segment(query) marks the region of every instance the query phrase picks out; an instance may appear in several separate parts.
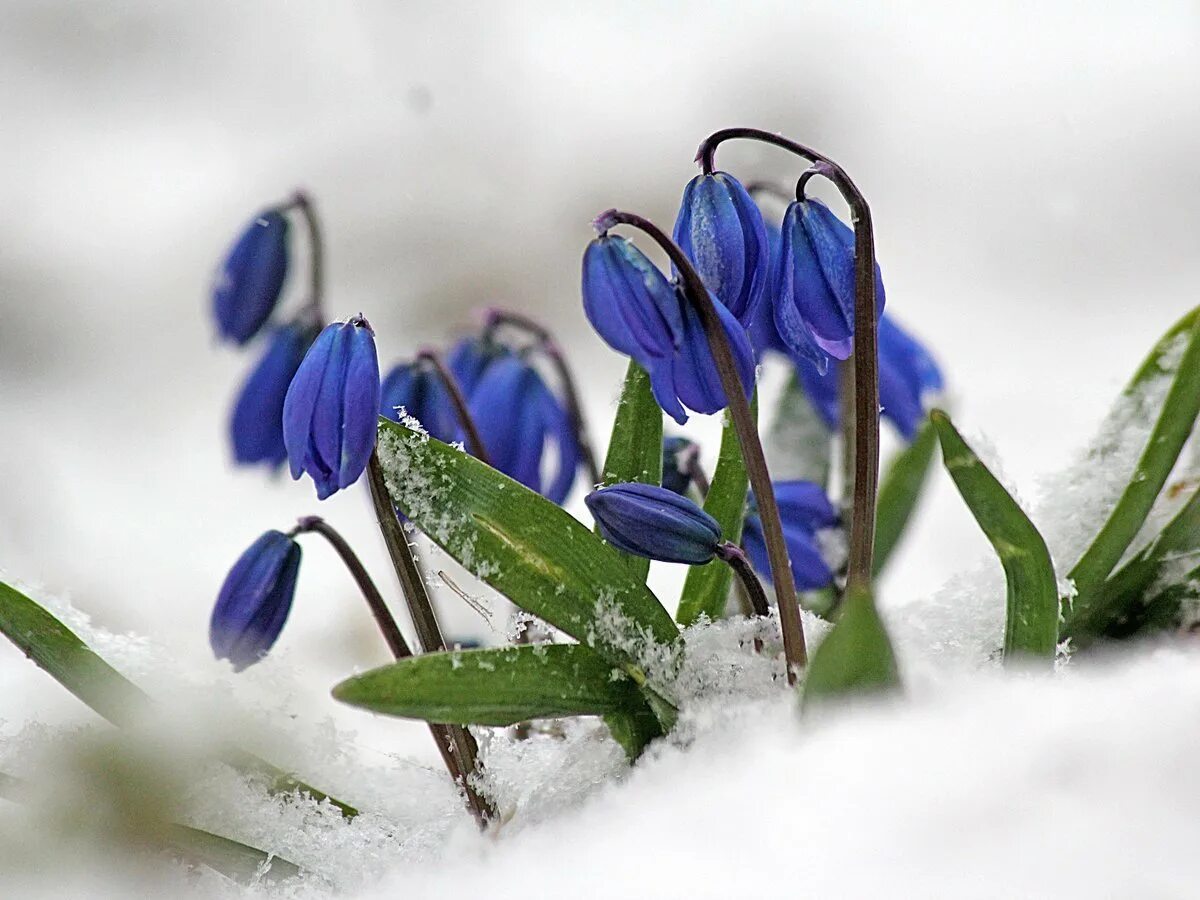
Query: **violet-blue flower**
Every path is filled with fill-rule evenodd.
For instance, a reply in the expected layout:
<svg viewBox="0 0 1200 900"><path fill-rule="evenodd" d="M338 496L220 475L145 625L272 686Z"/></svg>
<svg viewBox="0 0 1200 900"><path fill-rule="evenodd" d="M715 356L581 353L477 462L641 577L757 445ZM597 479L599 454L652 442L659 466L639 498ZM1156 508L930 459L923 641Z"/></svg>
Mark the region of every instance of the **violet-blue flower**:
<svg viewBox="0 0 1200 900"><path fill-rule="evenodd" d="M365 319L357 316L346 321L329 325L319 335L302 362L286 396L283 415L283 431L292 477L298 479L305 471L312 477L320 500L355 482L365 469L375 445L380 407L380 380L373 332Z"/></svg>
<svg viewBox="0 0 1200 900"><path fill-rule="evenodd" d="M693 564L703 564L712 560L721 542L721 529L716 520L690 500L664 487L633 482L600 488L587 495L585 501L596 522L602 537L620 550L642 557L669 562Z"/></svg>
<svg viewBox="0 0 1200 900"><path fill-rule="evenodd" d="M220 590L210 623L210 644L217 658L229 659L239 672L263 657L278 638L292 605L301 557L301 547L292 538L272 529L260 536L239 558L229 572Z"/></svg>
<svg viewBox="0 0 1200 900"><path fill-rule="evenodd" d="M763 219L758 207L738 180L726 172L696 175L686 186L673 233L674 240L692 262L708 288L743 326L748 326L753 319L769 279L770 252Z"/></svg>
<svg viewBox="0 0 1200 900"><path fill-rule="evenodd" d="M383 380L381 387L381 415L394 421L399 421L399 409L403 408L408 415L414 417L430 435L437 439L448 443L459 439L460 430L458 420L449 391L436 371L418 363L396 365Z"/></svg>
<svg viewBox="0 0 1200 900"><path fill-rule="evenodd" d="M773 484L796 588L800 590L814 590L830 585L833 575L820 550L816 536L817 532L835 527L838 523L838 515L822 488L813 482L803 481L781 481ZM746 518L743 529L742 544L756 571L769 581L771 577L771 570L760 519L754 511Z"/></svg>
<svg viewBox="0 0 1200 900"><path fill-rule="evenodd" d="M316 328L300 323L291 323L276 329L270 337L266 350L244 383L235 402L230 423L230 434L235 462L244 465L264 463L272 467L280 465L287 457L282 424L284 402L291 382L316 334Z"/></svg>
<svg viewBox="0 0 1200 900"><path fill-rule="evenodd" d="M238 344L245 344L261 330L276 306L288 268L288 220L280 211L272 209L261 212L251 221L230 249L217 276L213 289L213 311L221 337Z"/></svg>

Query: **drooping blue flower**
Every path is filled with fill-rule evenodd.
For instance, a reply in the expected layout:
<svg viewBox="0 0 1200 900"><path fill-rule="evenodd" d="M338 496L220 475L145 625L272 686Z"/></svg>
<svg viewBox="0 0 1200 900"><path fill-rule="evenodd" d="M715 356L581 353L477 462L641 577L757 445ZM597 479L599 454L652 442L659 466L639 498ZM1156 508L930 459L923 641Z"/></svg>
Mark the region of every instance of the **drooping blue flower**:
<svg viewBox="0 0 1200 900"><path fill-rule="evenodd" d="M537 370L515 354L506 352L495 357L483 370L468 397L468 407L493 466L512 478L556 503L563 503L573 484L581 459L581 452L567 411L546 385ZM547 478L543 472L547 449L555 447L556 465L553 475Z"/></svg>
<svg viewBox="0 0 1200 900"><path fill-rule="evenodd" d="M814 590L830 585L833 575L820 550L816 535L818 531L835 527L839 521L837 513L820 486L809 481L784 481L773 483L794 580L797 590ZM754 511L745 520L742 539L743 546L756 571L766 579L771 581L771 570L760 518Z"/></svg>
<svg viewBox="0 0 1200 900"><path fill-rule="evenodd" d="M440 376L428 367L417 363L396 365L383 380L381 388L381 415L394 421L399 421L399 409L403 408L409 416L415 417L432 437L447 443L458 440L460 432L459 423L451 396Z"/></svg>
<svg viewBox="0 0 1200 900"><path fill-rule="evenodd" d="M794 356L811 358L814 346L831 358L848 359L853 347L855 291L854 267L855 251L853 230L843 223L819 200L809 198L789 205L784 217L775 297L775 323L781 338ZM876 316L881 315L885 299L881 275L876 264ZM819 368L822 360L814 359Z"/></svg>
<svg viewBox="0 0 1200 900"><path fill-rule="evenodd" d="M497 359L503 356L511 355L511 350L496 341L476 336L470 336L462 339L455 344L446 356L446 364L455 378L464 396L470 396L488 366Z"/></svg>
<svg viewBox="0 0 1200 900"><path fill-rule="evenodd" d="M292 477L298 479L305 471L312 477L320 500L355 482L365 469L375 445L380 407L380 380L373 332L364 318L357 316L346 321L329 325L319 335L302 362L286 396L283 415L283 431Z"/></svg>
<svg viewBox="0 0 1200 900"><path fill-rule="evenodd" d="M744 327L748 327L755 314L769 279L770 252L762 215L753 200L738 180L726 172L696 175L686 186L673 233L674 240L693 263L708 288Z"/></svg>
<svg viewBox="0 0 1200 900"><path fill-rule="evenodd" d="M216 657L230 660L238 672L262 658L278 638L292 605L301 557L301 547L291 538L275 529L263 534L241 555L227 575L219 593L210 622L210 643Z"/></svg>
<svg viewBox="0 0 1200 900"><path fill-rule="evenodd" d="M602 537L620 550L639 556L668 562L702 564L712 560L721 542L721 529L716 520L690 500L664 487L639 483L622 483L595 490L586 497L585 501L596 522Z"/></svg>
<svg viewBox="0 0 1200 900"><path fill-rule="evenodd" d="M288 268L288 220L279 210L264 210L250 222L229 251L217 276L213 289L213 309L220 336L236 344L245 344L258 333L269 318L277 303Z"/></svg>
<svg viewBox="0 0 1200 900"><path fill-rule="evenodd" d="M681 436L664 437L662 452L663 457L661 482L663 487L685 497L692 482L692 476L688 462L698 451L698 447L693 441Z"/></svg>
<svg viewBox="0 0 1200 900"><path fill-rule="evenodd" d="M288 458L283 435L283 406L290 384L316 334L316 329L301 323L291 323L275 330L271 336L265 352L245 382L235 402L230 423L230 432L235 462L244 465L263 463L274 468Z"/></svg>

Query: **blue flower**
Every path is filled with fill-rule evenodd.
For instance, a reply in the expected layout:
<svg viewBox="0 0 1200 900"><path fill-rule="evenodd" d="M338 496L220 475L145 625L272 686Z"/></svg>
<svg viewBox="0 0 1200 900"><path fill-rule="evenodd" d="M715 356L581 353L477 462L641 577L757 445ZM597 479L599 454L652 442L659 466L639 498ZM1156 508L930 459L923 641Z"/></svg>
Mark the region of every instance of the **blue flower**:
<svg viewBox="0 0 1200 900"><path fill-rule="evenodd" d="M365 319L358 315L345 322L331 324L324 329L310 348L288 390L283 410L283 431L292 477L297 479L306 471L316 484L318 498L323 499L354 483L364 471L375 445L380 405L380 381L373 333Z"/></svg>
<svg viewBox="0 0 1200 900"><path fill-rule="evenodd" d="M853 231L843 223L819 200L809 198L789 205L783 221L780 260L776 274L775 321L780 337L795 356L810 358L820 369L823 365L822 353L837 359L848 359L853 347L855 292L854 265L855 252ZM876 265L876 286L877 316L883 312L884 292L879 269Z"/></svg>
<svg viewBox="0 0 1200 900"><path fill-rule="evenodd" d="M819 549L816 537L818 531L835 527L839 521L837 513L820 486L808 481L781 481L773 484L795 585L798 590L815 590L829 585L834 578ZM743 546L755 569L769 581L772 576L760 518L753 511L745 520L742 539Z"/></svg>
<svg viewBox="0 0 1200 900"><path fill-rule="evenodd" d="M279 210L266 210L254 218L231 248L222 266L213 289L213 307L219 333L223 338L238 344L245 344L259 332L272 313L279 297L288 266L288 221Z"/></svg>
<svg viewBox="0 0 1200 900"><path fill-rule="evenodd" d="M573 484L582 457L572 424L565 408L551 392L536 370L516 354L506 351L493 358L482 371L468 397L468 407L493 466L512 478L556 503L563 503ZM554 475L547 480L543 474L543 461L550 443L556 447L557 466Z"/></svg>
<svg viewBox="0 0 1200 900"><path fill-rule="evenodd" d="M512 352L507 348L495 341L479 337L468 337L462 339L452 347L446 357L446 364L457 381L464 396L470 396L488 366L497 359Z"/></svg>
<svg viewBox="0 0 1200 900"><path fill-rule="evenodd" d="M597 489L584 498L603 538L622 551L639 556L668 562L702 564L712 560L721 542L721 529L716 520L690 500L664 487L638 483L623 483Z"/></svg>
<svg viewBox="0 0 1200 900"><path fill-rule="evenodd" d="M753 318L769 279L770 252L762 216L757 206L737 179L724 172L697 175L686 185L673 234L674 240L693 263L709 289L743 326L748 326Z"/></svg>
<svg viewBox="0 0 1200 900"><path fill-rule="evenodd" d="M698 451L697 445L687 438L677 436L664 438L662 450L663 461L661 482L663 487L685 497L693 479L687 463L688 459L694 456Z"/></svg>
<svg viewBox="0 0 1200 900"><path fill-rule="evenodd" d="M449 443L458 439L460 432L458 419L451 396L440 376L429 367L419 364L401 364L394 367L383 380L381 388L381 415L394 421L399 421L399 408L404 408L407 414L417 419L428 433L436 439Z"/></svg>
<svg viewBox="0 0 1200 900"><path fill-rule="evenodd" d="M229 659L238 672L262 658L278 638L292 605L301 557L301 547L291 537L273 529L263 534L241 555L226 577L219 594L210 622L210 644L217 658Z"/></svg>
<svg viewBox="0 0 1200 900"><path fill-rule="evenodd" d="M245 382L236 400L230 422L230 430L235 462L245 465L265 463L273 468L288 458L283 435L283 407L288 388L316 334L316 329L299 323L291 323L275 330L262 357Z"/></svg>

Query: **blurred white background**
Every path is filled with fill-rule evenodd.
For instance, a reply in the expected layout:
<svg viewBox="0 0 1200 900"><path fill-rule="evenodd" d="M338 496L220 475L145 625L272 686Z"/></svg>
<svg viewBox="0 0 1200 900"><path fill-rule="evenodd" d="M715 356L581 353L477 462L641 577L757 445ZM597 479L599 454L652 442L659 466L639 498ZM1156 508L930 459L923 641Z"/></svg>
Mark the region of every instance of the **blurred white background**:
<svg viewBox="0 0 1200 900"><path fill-rule="evenodd" d="M457 3L164 3L7 0L0 5L0 192L4 205L0 262L0 569L67 596L109 628L152 635L182 660L205 665L210 605L229 565L258 532L319 511L355 540L389 593L393 586L360 490L317 504L311 485L231 469L224 426L231 397L253 358L216 345L208 312L210 275L247 216L302 185L316 197L327 228L330 314L368 314L387 362L472 323L474 307L501 303L543 318L569 343L585 382L595 438L602 445L623 362L587 330L578 295L578 262L596 212L618 204L670 225L699 139L720 126L753 125L790 134L841 160L871 201L891 308L943 361L962 422L989 435L1012 478L1029 493L1079 445L1155 336L1194 303L1200 226L1200 15L1194 2L938 4L757 2ZM384 661L385 652L348 580L324 547L310 540L293 618L278 647L282 664L304 669L316 695L351 668ZM940 472L934 492L886 587L886 603L928 592L986 547ZM46 701L74 707L6 645L0 645L0 673L22 687L0 710L11 722ZM719 163L741 177L795 178L797 163L769 147L727 145ZM482 630L469 612L457 627Z"/></svg>

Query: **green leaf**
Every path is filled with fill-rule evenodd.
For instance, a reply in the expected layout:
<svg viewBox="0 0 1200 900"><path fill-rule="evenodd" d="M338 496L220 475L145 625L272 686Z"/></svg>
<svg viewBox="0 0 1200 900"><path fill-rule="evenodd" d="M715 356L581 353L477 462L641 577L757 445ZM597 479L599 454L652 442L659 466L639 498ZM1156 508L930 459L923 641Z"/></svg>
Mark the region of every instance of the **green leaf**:
<svg viewBox="0 0 1200 900"><path fill-rule="evenodd" d="M623 386L602 472L602 484L607 485L628 482L637 482L660 485L662 473L662 413L651 391L649 376L641 366L631 360ZM650 559L622 553L636 577L645 583L650 565Z"/></svg>
<svg viewBox="0 0 1200 900"><path fill-rule="evenodd" d="M900 678L892 646L869 589L852 587L847 589L840 618L818 647L809 663L804 677L803 702L805 707L847 695L879 693L900 688Z"/></svg>
<svg viewBox="0 0 1200 900"><path fill-rule="evenodd" d="M780 396L773 423L767 432L764 448L773 480L807 480L828 487L831 463L832 431L816 411L806 394L798 376L793 372Z"/></svg>
<svg viewBox="0 0 1200 900"><path fill-rule="evenodd" d="M560 507L458 449L384 419L380 423L378 448L393 501L422 531L471 572L521 607L578 640L630 674L639 684L647 680L663 690L678 664L679 634L677 626L653 594L631 572L622 555Z"/></svg>
<svg viewBox="0 0 1200 900"><path fill-rule="evenodd" d="M137 721L151 706L150 697L97 655L61 622L33 600L6 584L0 582L0 631L34 662L79 699L114 725L123 726ZM318 801L328 800L350 818L358 814L354 808L308 785L262 759L241 749L229 747L223 755L225 762L239 769L258 773L271 779L273 793L299 791L308 794Z"/></svg>
<svg viewBox="0 0 1200 900"><path fill-rule="evenodd" d="M1123 392L1127 396L1132 395L1149 382L1162 376L1175 373L1175 366L1171 361L1176 357L1181 336L1189 335L1200 320L1200 307L1196 307L1178 320L1158 341L1133 375Z"/></svg>
<svg viewBox="0 0 1200 900"><path fill-rule="evenodd" d="M873 574L878 575L884 568L907 528L924 487L938 441L934 429L926 423L921 427L913 441L895 455L881 481L878 497Z"/></svg>
<svg viewBox="0 0 1200 900"><path fill-rule="evenodd" d="M732 419L726 411L718 460L703 508L720 523L723 539L736 543L740 542L745 515L749 480ZM691 567L687 574L676 618L683 625L692 625L703 616L714 621L724 616L733 570L726 564L711 563L707 565ZM757 392L751 403L751 414L757 413Z"/></svg>
<svg viewBox="0 0 1200 900"><path fill-rule="evenodd" d="M1004 655L1025 654L1052 660L1057 647L1059 606L1055 574L1049 552L1041 535L1017 503L965 442L944 412L935 409L929 416L940 441L945 466L975 519L996 551L1005 572L1007 587L1007 600Z"/></svg>
<svg viewBox="0 0 1200 900"><path fill-rule="evenodd" d="M378 713L447 724L505 726L532 719L584 715L603 715L615 738L634 759L649 740L663 733L636 682L611 662L584 646L575 644L537 645L431 653L407 658L345 680L333 688L333 696L340 701Z"/></svg>
<svg viewBox="0 0 1200 900"><path fill-rule="evenodd" d="M1194 310L1169 331L1135 375L1127 391L1129 395L1154 375L1167 376L1179 341L1187 334L1187 346L1176 367L1173 380L1157 420L1129 482L1107 520L1068 576L1074 582L1077 593L1075 604L1079 613L1085 613L1094 601L1094 594L1117 564L1139 531L1168 477L1184 444L1192 432L1200 407L1200 315Z"/></svg>

